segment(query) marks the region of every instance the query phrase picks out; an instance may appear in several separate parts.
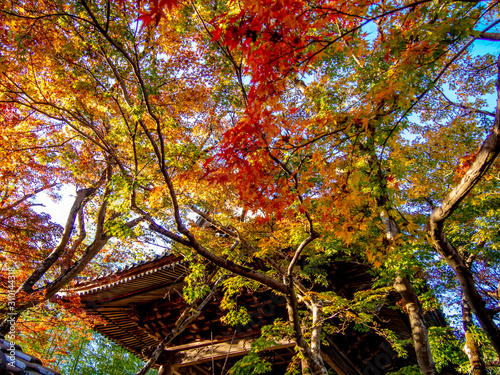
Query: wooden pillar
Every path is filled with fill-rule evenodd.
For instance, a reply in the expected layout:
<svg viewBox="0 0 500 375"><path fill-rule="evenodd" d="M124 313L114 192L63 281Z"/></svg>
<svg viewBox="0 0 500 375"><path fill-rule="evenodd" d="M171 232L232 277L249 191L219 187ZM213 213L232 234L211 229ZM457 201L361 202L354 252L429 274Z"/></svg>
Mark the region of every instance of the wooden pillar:
<svg viewBox="0 0 500 375"><path fill-rule="evenodd" d="M171 365L167 363L168 364L163 364L159 369L158 371L158 375L173 375L173 369Z"/></svg>

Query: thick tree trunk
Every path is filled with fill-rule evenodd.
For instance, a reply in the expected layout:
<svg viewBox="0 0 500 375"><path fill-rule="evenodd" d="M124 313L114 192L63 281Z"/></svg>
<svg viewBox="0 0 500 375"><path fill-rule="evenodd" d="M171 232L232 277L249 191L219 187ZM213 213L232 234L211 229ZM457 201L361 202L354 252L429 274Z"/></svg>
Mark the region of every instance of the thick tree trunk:
<svg viewBox="0 0 500 375"><path fill-rule="evenodd" d="M23 313L30 308L35 306L42 302L47 300L54 296L58 291L76 277L105 245L111 237L107 236L104 238L93 242L87 249L81 259L62 275L43 288L38 289L27 294L30 294L44 290L45 292L43 299L22 304L16 305L15 316L11 316L5 319L0 325L0 333L5 334L9 331L11 326L21 315Z"/></svg>
<svg viewBox="0 0 500 375"><path fill-rule="evenodd" d="M98 214L94 240L85 250L81 257L67 270L63 270L59 276L45 286L34 290L33 287L60 258L68 248L74 226L75 219L78 214L85 203L85 200L95 193L98 187L106 181L110 181L112 174L112 168L109 164L107 169L98 182L92 187L87 189L79 190L69 214L65 228L59 243L50 254L19 287L16 293L26 293L28 296L38 292L44 292L43 298L23 303L16 304L16 308L15 315L11 315L0 324L0 333L7 333L12 325L20 316L25 311L52 297L79 274L107 243L112 236L106 234L104 227L106 219L107 203L108 196L111 191L109 187L106 187ZM132 228L141 222L144 218L140 217L127 222L125 226ZM69 251L74 251L74 248L70 248ZM76 242L81 241L79 237Z"/></svg>
<svg viewBox="0 0 500 375"><path fill-rule="evenodd" d="M5 319L0 325L0 333L5 334L9 331L12 324L12 319L17 320L23 312L36 305L51 298L78 275L86 266L99 252L107 243L111 237L101 232L101 235L88 246L78 261L77 261L67 270L53 281L41 288L32 291L28 294L44 291L44 297L34 302L33 301L23 304L16 305L15 316L11 316ZM141 222L143 218L136 218L125 224L126 227L132 228Z"/></svg>
<svg viewBox="0 0 500 375"><path fill-rule="evenodd" d="M428 337L428 329L425 322L422 309L417 296L410 281L405 277L397 276L393 286L401 295L407 311L411 326L413 342L419 366L422 373L428 375L432 375L437 374L430 347Z"/></svg>
<svg viewBox="0 0 500 375"><path fill-rule="evenodd" d="M19 289L29 294L33 289L33 287L61 256L66 249L66 247L70 239L74 227L74 223L79 211L84 203L84 200L94 194L97 188L91 187L92 188L83 189L78 191L75 200L71 209L62 235L58 244L45 260L41 262L37 268L22 284Z"/></svg>
<svg viewBox="0 0 500 375"><path fill-rule="evenodd" d="M407 277L397 276L393 285L402 298L410 321L413 343L416 354L419 367L422 373L428 375L437 374L436 369L429 343L428 336L428 329L424 317L420 302L411 282ZM394 241L398 232L397 224L384 209L380 215L385 227L386 237L390 242Z"/></svg>
<svg viewBox="0 0 500 375"><path fill-rule="evenodd" d="M79 190L76 195L75 200L69 213L65 227L58 244L53 250L37 267L32 273L19 287L16 292L16 299L18 293L26 293L28 296L34 293L33 287L57 261L67 248L74 226L75 219L85 203L85 200L96 192L98 186L102 185L106 172L101 178L93 187L85 189ZM15 312L5 318L0 325L0 334L7 334L23 312L29 308L42 302L39 300L36 302L31 301L23 304L17 302ZM110 167L106 171L109 176L110 173ZM44 296L44 301L51 296ZM53 281L49 286L53 285Z"/></svg>
<svg viewBox="0 0 500 375"><path fill-rule="evenodd" d="M487 375L486 367L481 355L480 351L474 338L471 329L474 324L473 322L471 310L467 300L463 294L462 297L462 317L463 327L465 334L465 346L464 350L467 355L469 359L471 370L473 375Z"/></svg>

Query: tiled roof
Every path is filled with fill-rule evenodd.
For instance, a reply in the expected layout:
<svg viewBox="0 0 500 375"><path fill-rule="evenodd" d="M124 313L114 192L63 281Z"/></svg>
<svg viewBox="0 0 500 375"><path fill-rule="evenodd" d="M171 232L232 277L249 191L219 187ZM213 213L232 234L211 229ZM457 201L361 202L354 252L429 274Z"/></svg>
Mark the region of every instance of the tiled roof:
<svg viewBox="0 0 500 375"><path fill-rule="evenodd" d="M166 253L149 260L135 263L120 269L113 273L94 278L81 279L67 289L58 293L54 298L64 300L67 296L76 294L80 297L82 305L90 315L96 315L107 324L97 325L96 330L136 355L141 356L141 350L146 347L156 346L158 338L153 337L135 322L130 319L135 315L134 306L157 300L162 300L169 292L173 294L168 298L178 298L178 294L184 284L184 278L189 272L189 266L182 256Z"/></svg>
<svg viewBox="0 0 500 375"><path fill-rule="evenodd" d="M147 259L140 261L131 263L123 267L118 267L108 272L108 273L93 277L76 277L73 285L71 289L77 288L82 285L87 285L99 280L103 280L114 277L121 274L126 273L126 271L133 270L142 266L157 262L163 259L172 257L171 253L167 251L161 254L156 254L153 258Z"/></svg>
<svg viewBox="0 0 500 375"><path fill-rule="evenodd" d="M42 362L38 358L23 352L20 346L6 340L4 336L0 334L0 374L13 375L61 375L61 374L42 365Z"/></svg>
<svg viewBox="0 0 500 375"><path fill-rule="evenodd" d="M148 287L148 285L158 283L158 278L161 278L164 282L173 281L184 276L188 267L183 257L166 253L157 256L152 259L134 263L124 268L120 268L113 272L98 277L77 279L77 282L69 287L70 293L75 293L80 296L102 292L109 289L129 289L134 286ZM63 290L56 295L54 299L65 298L67 290Z"/></svg>

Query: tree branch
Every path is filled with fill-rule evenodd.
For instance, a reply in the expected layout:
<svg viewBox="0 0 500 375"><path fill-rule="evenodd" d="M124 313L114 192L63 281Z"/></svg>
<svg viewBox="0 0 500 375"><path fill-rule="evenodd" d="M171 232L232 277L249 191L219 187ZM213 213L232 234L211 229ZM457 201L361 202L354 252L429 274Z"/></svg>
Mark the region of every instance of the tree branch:
<svg viewBox="0 0 500 375"><path fill-rule="evenodd" d="M70 239L74 226L75 219L85 200L96 192L98 186L104 182L103 177L92 187L78 191L75 200L71 209L62 235L58 244L45 260L35 269L28 279L23 282L19 288L18 291L22 290L28 293L32 292L34 284L40 280L40 279L59 258L64 251Z"/></svg>
<svg viewBox="0 0 500 375"><path fill-rule="evenodd" d="M470 111L482 114L488 116L492 117L496 117L496 114L492 112L487 111L468 107L464 105L457 103L454 102L447 97L442 90L438 89L437 90L444 98L450 105L469 111Z"/></svg>
<svg viewBox="0 0 500 375"><path fill-rule="evenodd" d="M83 211L83 207L81 207L78 213L78 236L65 256L61 263L61 275L67 271L71 265L71 261L74 254L85 238L86 238L85 223Z"/></svg>
<svg viewBox="0 0 500 375"><path fill-rule="evenodd" d="M166 229L155 223L151 216L137 207L132 208L138 213L144 216L145 220L150 223L150 229L180 244L195 250L199 255L220 267L236 274L253 280L272 289L285 294L289 292L288 288L283 284L268 276L249 268L237 264L231 261L217 255L211 252L199 243L191 232L182 225L184 232L178 230L188 238L184 238Z"/></svg>
<svg viewBox="0 0 500 375"><path fill-rule="evenodd" d="M301 253L309 243L310 243L315 239L320 237L320 236L317 232L313 231L306 239L304 239L295 252L293 257L289 265L287 272L287 277L291 277L292 275L293 269L301 254Z"/></svg>
<svg viewBox="0 0 500 375"><path fill-rule="evenodd" d="M500 41L500 33L482 32L480 32L478 38L479 39L481 39L493 41Z"/></svg>
<svg viewBox="0 0 500 375"><path fill-rule="evenodd" d="M485 303L477 288L472 274L463 258L445 237L443 231L445 221L454 212L469 193L481 179L495 160L500 151L500 56L497 61L498 74L497 79L497 105L495 121L491 131L478 152L475 160L456 187L444 197L441 206L435 208L430 216L428 231L429 242L454 270L460 283L463 292L470 306L490 340L497 354L500 355L500 330L493 320L491 315L487 310Z"/></svg>
<svg viewBox="0 0 500 375"><path fill-rule="evenodd" d="M140 371L135 374L137 375L145 375L148 370L154 365L167 345L187 328L187 326L197 318L205 307L212 299L217 291L220 283L230 275L223 275L214 284L210 292L197 307L193 311L193 303L183 311L171 330L157 346L154 352L149 360Z"/></svg>
<svg viewBox="0 0 500 375"><path fill-rule="evenodd" d="M459 183L451 192L446 195L440 207L435 208L432 213L430 219L433 226L441 226L448 217L452 214L467 195L482 178L496 158L500 150L500 57L497 61L497 65L499 72L497 79L497 105L495 121L490 133L482 145L476 156L476 158Z"/></svg>
<svg viewBox="0 0 500 375"><path fill-rule="evenodd" d="M27 200L33 197L37 194L47 189L49 189L57 185L58 184L52 184L47 186L37 189L31 193L23 195L23 197L6 207L0 209L0 216L2 216L5 212L12 211L13 209Z"/></svg>

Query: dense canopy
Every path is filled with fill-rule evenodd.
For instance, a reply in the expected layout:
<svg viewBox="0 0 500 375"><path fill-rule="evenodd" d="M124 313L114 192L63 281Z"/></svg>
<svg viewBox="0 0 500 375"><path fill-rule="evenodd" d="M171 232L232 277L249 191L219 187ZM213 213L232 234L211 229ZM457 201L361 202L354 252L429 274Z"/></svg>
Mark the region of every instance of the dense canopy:
<svg viewBox="0 0 500 375"><path fill-rule="evenodd" d="M144 256L161 246L190 260L192 269L184 297L194 310L210 294L209 281L220 280L225 286L226 323L237 325L249 318L236 302L237 286L253 290L271 289L286 297L293 336L304 373L328 374L319 346L325 330L334 329L330 317L364 329L376 329L376 313L392 290L402 297L397 307L408 316L412 329L412 343L401 343L391 331L377 331L403 351L415 350L419 368L415 373L437 374L445 365L457 371L484 374L498 371L500 348L499 189L500 115L499 5L497 1L405 0L330 1L326 0L211 0L207 1L5 0L0 7L0 256L2 260L0 313L7 318L13 289L19 340L42 334L64 314L46 302L80 275L96 275ZM338 259L370 265L377 281L370 292L347 301L331 291L324 273ZM41 193L56 200L62 187L76 191L65 227L56 224L38 208ZM423 313L444 305L449 316L450 328L429 329ZM1 329L6 334L13 325L5 319ZM8 280L15 273L15 288ZM198 217L207 225L195 224Z"/></svg>

